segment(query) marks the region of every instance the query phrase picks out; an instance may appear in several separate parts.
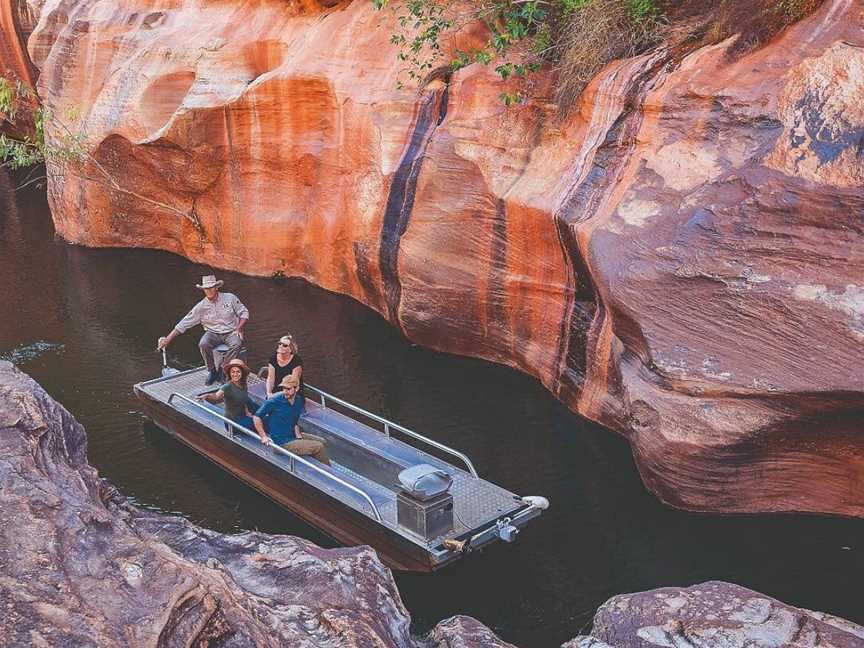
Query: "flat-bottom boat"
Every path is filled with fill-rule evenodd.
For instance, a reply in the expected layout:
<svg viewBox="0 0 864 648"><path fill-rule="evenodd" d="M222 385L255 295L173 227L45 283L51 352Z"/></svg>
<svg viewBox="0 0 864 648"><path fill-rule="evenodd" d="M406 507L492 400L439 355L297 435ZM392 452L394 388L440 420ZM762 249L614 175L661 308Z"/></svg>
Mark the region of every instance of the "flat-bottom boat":
<svg viewBox="0 0 864 648"><path fill-rule="evenodd" d="M263 445L255 432L225 419L222 407L195 398L211 389L205 388L205 367L185 371L169 370L161 377L136 384L133 390L156 425L226 470L345 545L369 544L376 549L384 562L394 569L426 572L435 570L496 540L514 541L521 528L549 505L543 497L521 497L479 477L469 458L460 452L306 384L304 413L299 424L302 432L314 435L326 441L330 467L310 457L294 455L280 447ZM263 401L265 394L264 381L250 373L247 386L252 400ZM394 433L461 462L462 468L394 437Z"/></svg>

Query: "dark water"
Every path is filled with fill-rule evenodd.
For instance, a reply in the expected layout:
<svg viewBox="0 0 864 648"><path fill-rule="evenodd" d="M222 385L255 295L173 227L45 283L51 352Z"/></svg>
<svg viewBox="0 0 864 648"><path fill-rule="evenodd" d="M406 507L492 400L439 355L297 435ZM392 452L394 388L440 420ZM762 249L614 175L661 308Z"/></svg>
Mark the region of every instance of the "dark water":
<svg viewBox="0 0 864 648"><path fill-rule="evenodd" d="M687 514L662 507L642 487L626 441L569 413L532 379L497 365L431 352L409 344L380 317L354 301L297 281L260 280L222 271L228 289L239 294L252 311L247 339L255 366L262 363L278 336L290 330L300 341L308 381L468 452L482 474L518 493L546 495L553 508L527 528L515 545L499 545L432 575L396 574L401 592L419 633L456 612L471 615L492 627L503 638L522 646L554 646L588 628L596 607L616 593L720 579L738 583L799 606L830 612L864 624L860 585L864 576L864 521L802 516L711 517ZM208 270L167 253L139 250L89 250L56 242L44 195L34 188L11 193L8 179L0 175L0 295L5 312L0 328L0 357L13 360L74 414L88 431L90 463L142 506L183 515L197 523L226 532L248 529L295 534L332 547L329 539L162 434L143 417L129 387L135 382L158 374L161 364L153 345L200 296L194 285ZM197 335L190 332L171 345L175 361L198 364Z"/></svg>

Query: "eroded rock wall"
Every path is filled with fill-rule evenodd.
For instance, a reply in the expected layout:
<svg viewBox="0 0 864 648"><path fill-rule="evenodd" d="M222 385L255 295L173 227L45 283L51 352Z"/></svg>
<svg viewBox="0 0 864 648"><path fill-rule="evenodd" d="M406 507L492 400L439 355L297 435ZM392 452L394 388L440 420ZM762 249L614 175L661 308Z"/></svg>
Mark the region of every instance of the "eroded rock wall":
<svg viewBox="0 0 864 648"><path fill-rule="evenodd" d="M184 519L140 510L98 476L86 459L86 433L67 411L46 394L34 381L5 361L0 361L0 606L0 646L140 647L147 646L374 646L408 648L509 646L474 619L459 616L440 623L426 639L414 639L409 633L410 620L390 574L370 547L325 550L299 538L250 532L227 536L194 525Z"/></svg>
<svg viewBox="0 0 864 648"><path fill-rule="evenodd" d="M833 0L761 48L733 62L725 53L731 41L690 51L670 42L634 59L612 63L587 87L575 111L563 122L542 98L552 79L540 78L535 101L508 110L500 102L501 83L492 71L477 65L437 78L421 91L394 89L401 64L388 41L396 19L361 0L336 4L271 0L254 3L144 0L49 0L28 47L40 71L39 90L56 117L51 136L83 130L89 158L81 165L51 165L49 195L58 232L69 241L94 246L140 246L166 249L212 265L260 275L295 275L356 298L382 313L411 339L430 347L506 363L536 376L569 407L628 436L647 487L669 504L704 511L809 511L864 515L864 378L864 162L860 151L864 130L864 16L854 0ZM470 30L460 34L463 46L479 36Z"/></svg>
<svg viewBox="0 0 864 648"><path fill-rule="evenodd" d="M0 76L15 87L19 84L31 95L35 92L36 71L33 66L26 49L26 43L36 23L37 15L25 0L3 0L0 4ZM35 102L27 97L17 99L18 110L15 116L0 114L0 131L11 137L18 138L33 136Z"/></svg>

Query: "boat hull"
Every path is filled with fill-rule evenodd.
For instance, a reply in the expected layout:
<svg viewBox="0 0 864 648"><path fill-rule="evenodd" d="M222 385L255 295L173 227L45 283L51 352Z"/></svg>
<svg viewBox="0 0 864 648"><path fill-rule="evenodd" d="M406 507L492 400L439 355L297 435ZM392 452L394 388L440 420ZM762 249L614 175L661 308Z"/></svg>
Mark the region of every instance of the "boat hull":
<svg viewBox="0 0 864 648"><path fill-rule="evenodd" d="M170 435L221 467L242 481L344 545L351 546L363 544L373 546L384 563L393 569L406 571L431 572L459 558L462 554L451 552L441 560L365 515L281 468L233 443L228 437L221 435L150 396L136 385L135 392L142 404L145 414Z"/></svg>

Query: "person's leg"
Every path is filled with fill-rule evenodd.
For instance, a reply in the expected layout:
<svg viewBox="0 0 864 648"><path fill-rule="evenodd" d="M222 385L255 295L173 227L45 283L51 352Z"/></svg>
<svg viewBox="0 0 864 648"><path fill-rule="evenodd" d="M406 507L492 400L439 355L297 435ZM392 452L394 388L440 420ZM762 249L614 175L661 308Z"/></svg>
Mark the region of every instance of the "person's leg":
<svg viewBox="0 0 864 648"><path fill-rule="evenodd" d="M234 422L250 431L255 432L254 423L251 417L247 416L244 416ZM226 424L226 429L230 432L235 435L243 435L243 433L235 427L227 423Z"/></svg>
<svg viewBox="0 0 864 648"><path fill-rule="evenodd" d="M304 438L295 440L283 445L285 449L297 455L310 455L322 463L330 466L330 462L325 445L322 441Z"/></svg>
<svg viewBox="0 0 864 648"><path fill-rule="evenodd" d="M207 368L211 373L216 371L216 369L213 358L213 350L222 342L222 336L212 332L206 331L199 341L199 350Z"/></svg>
<svg viewBox="0 0 864 648"><path fill-rule="evenodd" d="M223 341L228 347L228 351L224 354L223 361L223 365L232 360L238 358L243 344L243 338L235 332L222 336Z"/></svg>

